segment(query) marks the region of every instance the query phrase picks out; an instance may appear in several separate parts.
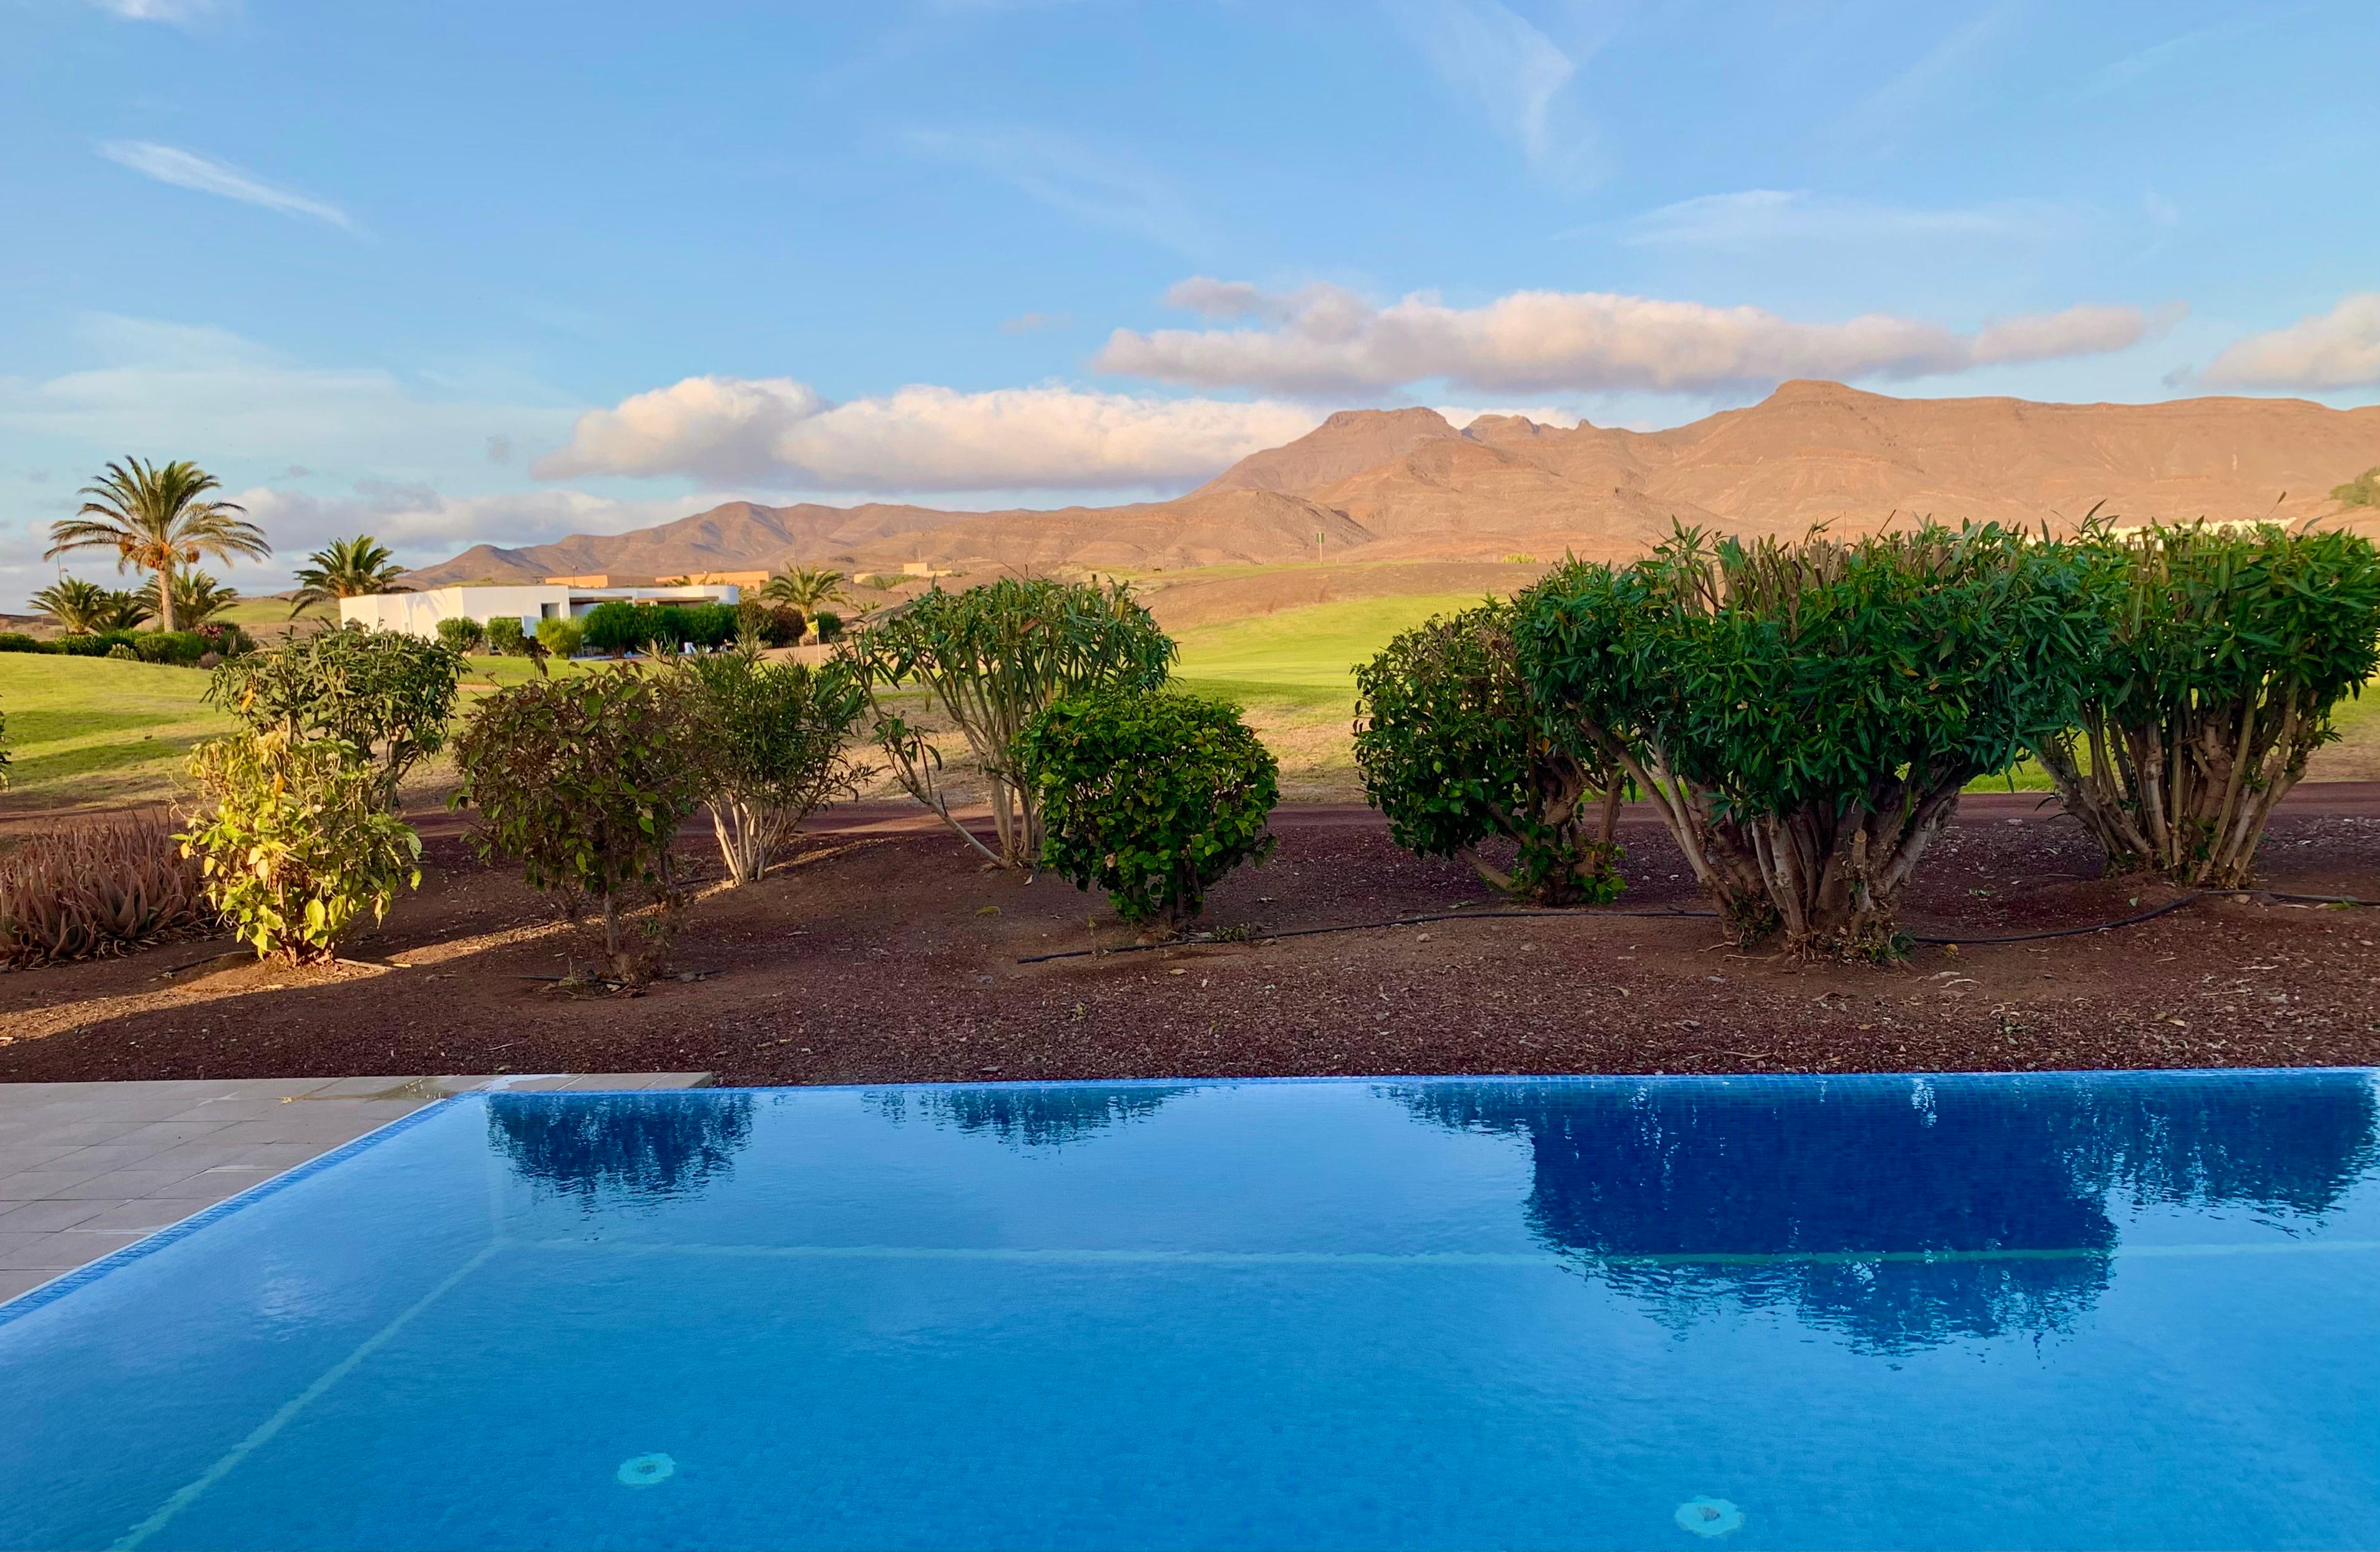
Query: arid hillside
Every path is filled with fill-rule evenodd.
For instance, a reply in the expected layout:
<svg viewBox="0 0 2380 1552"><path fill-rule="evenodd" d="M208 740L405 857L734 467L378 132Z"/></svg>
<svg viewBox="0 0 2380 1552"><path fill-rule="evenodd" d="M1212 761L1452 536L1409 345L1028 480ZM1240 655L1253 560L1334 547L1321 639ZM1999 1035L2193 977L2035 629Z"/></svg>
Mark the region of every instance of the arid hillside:
<svg viewBox="0 0 2380 1552"><path fill-rule="evenodd" d="M735 501L650 529L512 549L484 543L413 576L414 585L601 572L640 576L808 563L867 571L920 560L963 571L1167 568L1301 561L1501 563L1515 555L1624 556L1682 520L1744 533L1796 533L1822 521L1846 532L1912 515L2069 523L2098 503L2128 519L2338 516L2380 528L2380 514L2338 514L2328 491L2380 462L2380 406L2341 411L2300 399L2199 398L2148 405L2054 405L2006 398L1900 399L1825 382L1793 382L1758 404L1658 432L1542 426L1514 416L1486 416L1459 430L1429 409L1340 412L1303 439L1245 458L1203 487L1171 501L1098 508L970 513L888 504L768 506Z"/></svg>

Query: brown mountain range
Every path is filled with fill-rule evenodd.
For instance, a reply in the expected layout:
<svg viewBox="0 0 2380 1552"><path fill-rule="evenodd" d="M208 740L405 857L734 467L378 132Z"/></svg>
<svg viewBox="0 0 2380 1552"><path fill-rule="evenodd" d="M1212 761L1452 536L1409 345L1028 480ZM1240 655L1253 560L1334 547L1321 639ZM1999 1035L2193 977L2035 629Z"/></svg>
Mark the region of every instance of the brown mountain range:
<svg viewBox="0 0 2380 1552"><path fill-rule="evenodd" d="M1737 532L1796 534L1819 522L1851 532L1908 515L2069 523L2098 503L2129 519L2341 516L2368 530L2380 526L2380 513L2339 514L2329 490L2380 464L2380 406L2340 411L2304 400L2208 397L2140 406L2041 404L2009 398L1900 399L1827 382L1793 382L1758 404L1660 431L1545 427L1514 416L1484 416L1460 430L1429 409L1340 412L1305 438L1245 458L1207 484L1174 500L1101 508L955 512L893 504L770 506L735 501L653 528L510 549L483 544L411 576L413 586L601 572L642 577L807 563L865 572L918 560L964 572L1146 569L1323 560L1494 563L1520 554L1625 556L1681 521Z"/></svg>

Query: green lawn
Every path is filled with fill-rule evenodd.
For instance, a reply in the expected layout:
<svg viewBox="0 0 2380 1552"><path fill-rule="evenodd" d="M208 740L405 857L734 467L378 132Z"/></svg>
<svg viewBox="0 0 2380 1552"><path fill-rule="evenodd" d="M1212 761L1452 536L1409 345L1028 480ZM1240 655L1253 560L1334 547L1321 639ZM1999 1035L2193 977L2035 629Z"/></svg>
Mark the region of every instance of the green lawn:
<svg viewBox="0 0 2380 1552"><path fill-rule="evenodd" d="M10 785L0 793L0 804L11 807L57 807L165 797L190 746L231 727L230 719L201 703L209 675L193 669L103 659L0 653L0 706L11 755Z"/></svg>
<svg viewBox="0 0 2380 1552"><path fill-rule="evenodd" d="M1184 679L1233 681L1259 685L1342 691L1351 708L1354 692L1351 670L1378 652L1397 634L1439 614L1462 610L1480 601L1471 593L1383 597L1311 605L1245 621L1185 631L1177 637L1182 652L1175 672Z"/></svg>

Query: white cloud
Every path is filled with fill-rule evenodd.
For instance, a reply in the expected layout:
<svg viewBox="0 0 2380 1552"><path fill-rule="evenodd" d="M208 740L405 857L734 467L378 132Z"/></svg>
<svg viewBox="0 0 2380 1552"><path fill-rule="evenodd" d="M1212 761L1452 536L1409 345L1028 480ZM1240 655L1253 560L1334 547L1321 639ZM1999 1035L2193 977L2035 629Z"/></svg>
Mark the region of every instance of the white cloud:
<svg viewBox="0 0 2380 1552"><path fill-rule="evenodd" d="M1139 397L1048 386L967 393L928 384L830 406L807 385L785 379L749 381L698 376L581 416L567 446L534 466L540 477L689 475L719 485L748 480L828 491L1017 491L1163 486L1208 477L1242 455L1291 440L1315 427L1321 416L1297 404Z"/></svg>
<svg viewBox="0 0 2380 1552"><path fill-rule="evenodd" d="M1532 23L1496 0L1387 0L1390 15L1453 92L1469 101L1501 135L1514 142L1538 170L1563 176L1579 173L1592 146L1592 136L1576 123L1558 120L1558 101L1578 68L1572 56Z"/></svg>
<svg viewBox="0 0 2380 1552"><path fill-rule="evenodd" d="M2037 202L2015 201L1969 208L1931 209L1902 207L1818 196L1804 190L1754 189L1692 198L1645 212L1623 224L1621 240L1630 246L1724 249L1766 249L1783 242L1869 243L1934 237L1984 240L2041 236L2059 223L2060 212Z"/></svg>
<svg viewBox="0 0 2380 1552"><path fill-rule="evenodd" d="M1923 321L1876 313L1836 323L1800 323L1754 307L1727 308L1603 293L1518 292L1476 308L1452 308L1424 293L1381 308L1336 286L1316 286L1295 295L1286 319L1274 327L1114 333L1094 363L1101 370L1190 385L1298 394L1376 391L1431 379L1500 393L1622 390L1688 392L1764 385L1796 377L1904 379L2122 348L2148 334L2150 321L2131 308L2082 308L1996 321L1972 336Z"/></svg>
<svg viewBox="0 0 2380 1552"><path fill-rule="evenodd" d="M1090 224L1119 230L1180 251L1193 251L1208 246L1204 224L1182 196L1162 176L1125 157L1088 147L1061 135L1022 126L965 131L913 130L907 137L911 148L931 156L980 168L1034 200Z"/></svg>
<svg viewBox="0 0 2380 1552"><path fill-rule="evenodd" d="M2326 313L2307 317L2284 328L2242 338L2220 352L2200 379L2208 386L2330 390L2380 385L2380 292L2347 296Z"/></svg>
<svg viewBox="0 0 2380 1552"><path fill-rule="evenodd" d="M157 181L322 222L351 233L358 231L344 210L272 185L239 168L188 151L146 141L108 141L98 147L102 155Z"/></svg>

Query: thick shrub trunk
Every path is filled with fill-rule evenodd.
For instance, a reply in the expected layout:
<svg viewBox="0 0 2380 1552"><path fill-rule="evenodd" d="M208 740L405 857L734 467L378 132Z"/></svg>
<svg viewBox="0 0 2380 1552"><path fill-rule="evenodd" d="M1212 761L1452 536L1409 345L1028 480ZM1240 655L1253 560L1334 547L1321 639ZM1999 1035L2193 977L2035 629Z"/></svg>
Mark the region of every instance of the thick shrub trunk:
<svg viewBox="0 0 2380 1552"><path fill-rule="evenodd" d="M1624 761L1662 818L1703 888L1712 896L1731 938L1743 944L1778 934L1790 952L1807 956L1887 958L1899 952L1898 908L1917 864L1955 812L1960 792L1976 771L1961 763L1877 780L1862 792L1829 804L1809 803L1777 815L1747 816L1725 813L1719 794L1693 786L1657 762L1641 763L1631 754Z"/></svg>
<svg viewBox="0 0 2380 1552"><path fill-rule="evenodd" d="M742 887L763 877L788 826L783 810L757 806L730 795L710 800L707 805L732 886Z"/></svg>
<svg viewBox="0 0 2380 1552"><path fill-rule="evenodd" d="M2038 751L2067 810L2102 843L2112 872L2152 871L2180 883L2232 889L2247 883L2257 847L2274 806L2302 777L2308 757L2326 734L2322 718L2308 715L2292 690L2254 699L2171 708L2164 721L2119 726L2099 707L2087 708L2081 729L2047 743Z"/></svg>

